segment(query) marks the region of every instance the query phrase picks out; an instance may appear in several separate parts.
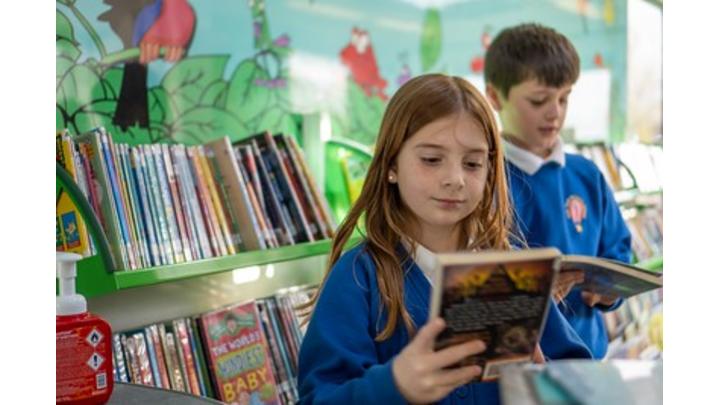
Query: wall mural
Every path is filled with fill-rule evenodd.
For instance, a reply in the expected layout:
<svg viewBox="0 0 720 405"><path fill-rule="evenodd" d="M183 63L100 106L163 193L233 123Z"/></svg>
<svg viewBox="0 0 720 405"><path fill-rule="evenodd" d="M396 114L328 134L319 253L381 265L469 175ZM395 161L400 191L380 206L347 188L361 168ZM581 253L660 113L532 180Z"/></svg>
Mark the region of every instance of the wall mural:
<svg viewBox="0 0 720 405"><path fill-rule="evenodd" d="M302 129L303 115L324 112L330 116L333 136L373 145L387 100L397 88L414 75L429 72L443 72L462 76L481 84L485 52L493 36L505 26L534 20L554 27L569 36L579 50L583 69L606 68L612 73L611 104L611 137L622 138L625 125L625 104L626 0L465 1L461 0L369 0L362 3L350 0L210 0L56 0L56 127L79 133L104 125L119 142L135 143L160 142L201 143L228 134L233 141L264 130L298 135Z"/></svg>

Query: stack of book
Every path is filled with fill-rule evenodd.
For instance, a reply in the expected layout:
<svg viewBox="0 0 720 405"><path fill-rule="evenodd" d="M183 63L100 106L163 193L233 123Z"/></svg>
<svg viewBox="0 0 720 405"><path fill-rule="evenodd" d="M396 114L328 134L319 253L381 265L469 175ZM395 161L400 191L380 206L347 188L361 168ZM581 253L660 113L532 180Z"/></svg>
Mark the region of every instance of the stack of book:
<svg viewBox="0 0 720 405"><path fill-rule="evenodd" d="M315 241L331 237L335 225L330 217L326 202L309 173L302 152L291 136L259 134L234 145L225 137L203 145L193 146L158 144L131 146L113 142L112 137L101 127L73 138L66 131L58 136L58 161L67 162L64 166L72 169L72 175L87 198L106 232L117 267L122 270L173 264L255 250ZM74 227L68 227L68 211L79 217L71 202L62 206L58 203L57 220L58 250L69 250L68 229L78 229L78 242L88 241L87 232L78 218ZM85 247L80 253L91 254Z"/></svg>
<svg viewBox="0 0 720 405"><path fill-rule="evenodd" d="M296 309L297 305L307 302L316 289L315 287L296 287L279 292L273 296L232 305L192 317L181 318L115 334L113 353L114 375L115 381L135 383L215 398L230 403L279 404L293 404L298 400L297 381L297 365L300 343L304 334L304 318Z"/></svg>

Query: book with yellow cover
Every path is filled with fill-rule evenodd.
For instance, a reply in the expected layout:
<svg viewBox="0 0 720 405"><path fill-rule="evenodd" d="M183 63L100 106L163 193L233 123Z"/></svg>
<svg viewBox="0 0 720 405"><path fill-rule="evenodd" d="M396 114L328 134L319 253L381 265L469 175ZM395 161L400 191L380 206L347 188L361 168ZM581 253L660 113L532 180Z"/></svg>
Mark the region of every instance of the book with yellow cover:
<svg viewBox="0 0 720 405"><path fill-rule="evenodd" d="M90 254L90 243L85 223L81 216L79 211L69 196L62 187L58 185L56 199L56 251L62 251L73 252L86 256ZM56 161L69 173L73 180L77 183L78 179L76 168L75 156L73 152L72 142L66 130L56 132Z"/></svg>

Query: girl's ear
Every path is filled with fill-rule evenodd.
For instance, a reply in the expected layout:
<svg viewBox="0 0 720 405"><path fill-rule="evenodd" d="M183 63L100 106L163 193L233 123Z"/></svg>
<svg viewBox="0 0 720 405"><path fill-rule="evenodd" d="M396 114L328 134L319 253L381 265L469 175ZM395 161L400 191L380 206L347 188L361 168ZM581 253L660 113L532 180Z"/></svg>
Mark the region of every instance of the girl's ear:
<svg viewBox="0 0 720 405"><path fill-rule="evenodd" d="M395 169L394 168L390 168L388 172L388 179L387 179L389 183L396 184L397 182L397 174Z"/></svg>
<svg viewBox="0 0 720 405"><path fill-rule="evenodd" d="M486 84L486 93L489 100L493 108L498 112L500 112L502 107L501 96L497 90L490 84Z"/></svg>

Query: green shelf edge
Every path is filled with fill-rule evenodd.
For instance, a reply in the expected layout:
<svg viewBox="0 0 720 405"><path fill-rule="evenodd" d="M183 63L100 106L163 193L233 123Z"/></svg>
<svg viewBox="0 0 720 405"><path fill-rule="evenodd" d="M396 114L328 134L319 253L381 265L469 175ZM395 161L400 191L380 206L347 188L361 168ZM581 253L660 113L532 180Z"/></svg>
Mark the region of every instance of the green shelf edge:
<svg viewBox="0 0 720 405"><path fill-rule="evenodd" d="M663 267L663 256L658 256L644 260L637 263L637 266L645 269L654 271L657 270L661 270Z"/></svg>
<svg viewBox="0 0 720 405"><path fill-rule="evenodd" d="M118 271L110 275L104 270L102 262L98 255L81 260L78 264L77 291L88 298L102 296L116 291L211 275L245 267L275 263L294 260L328 254L331 247L332 240L328 239L322 241L305 243L274 249L243 252L235 255L199 260L191 262L136 270ZM361 241L361 237L355 236L349 240L347 246L353 246Z"/></svg>

